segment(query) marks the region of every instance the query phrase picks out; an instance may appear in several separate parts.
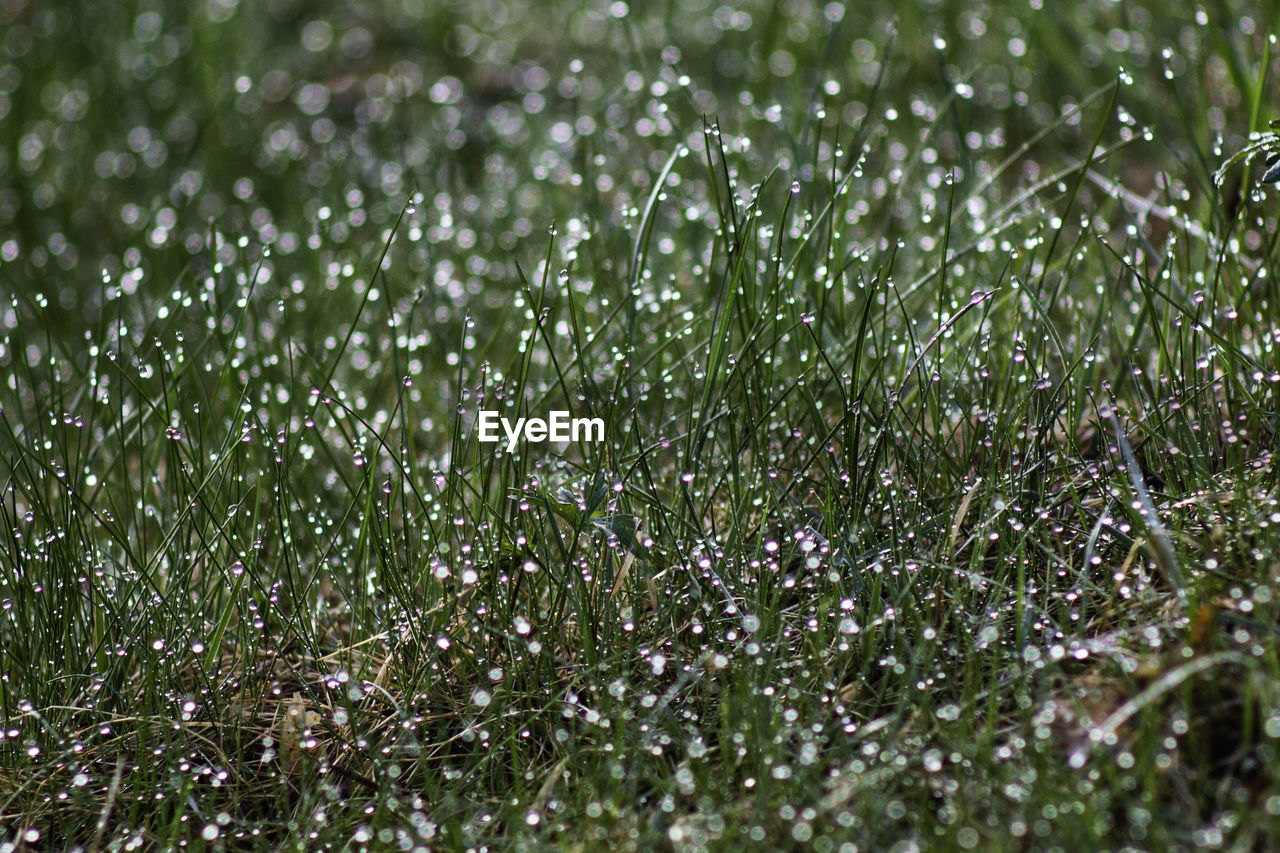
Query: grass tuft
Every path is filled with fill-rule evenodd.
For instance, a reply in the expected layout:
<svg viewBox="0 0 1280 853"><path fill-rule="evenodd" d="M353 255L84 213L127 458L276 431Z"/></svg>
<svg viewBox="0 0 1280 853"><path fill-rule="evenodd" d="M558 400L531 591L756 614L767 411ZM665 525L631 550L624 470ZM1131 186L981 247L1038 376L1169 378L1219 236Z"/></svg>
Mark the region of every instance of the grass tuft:
<svg viewBox="0 0 1280 853"><path fill-rule="evenodd" d="M516 3L363 10L348 20L289 4L191 9L0 9L0 118L15 129L0 168L0 849L507 849L1069 849L1275 846L1280 799L1280 610L1275 211L1250 164L1280 139L1260 128L1274 59L1253 15L1122 3L976 15L952 3L902 16L871 3L857 28L839 3L583 10L550 20ZM603 442L481 442L479 412L542 418L555 409L602 420Z"/></svg>

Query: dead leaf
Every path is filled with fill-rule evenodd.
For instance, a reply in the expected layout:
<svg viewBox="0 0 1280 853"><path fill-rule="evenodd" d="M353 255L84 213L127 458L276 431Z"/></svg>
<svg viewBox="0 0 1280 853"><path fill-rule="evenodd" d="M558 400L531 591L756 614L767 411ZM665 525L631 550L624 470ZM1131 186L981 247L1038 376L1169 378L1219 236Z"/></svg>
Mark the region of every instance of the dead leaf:
<svg viewBox="0 0 1280 853"><path fill-rule="evenodd" d="M314 745L311 741L311 732L322 721L319 713L307 709L304 699L300 693L295 692L285 708L285 712L278 726L281 765L286 774L293 779L300 774L305 750Z"/></svg>

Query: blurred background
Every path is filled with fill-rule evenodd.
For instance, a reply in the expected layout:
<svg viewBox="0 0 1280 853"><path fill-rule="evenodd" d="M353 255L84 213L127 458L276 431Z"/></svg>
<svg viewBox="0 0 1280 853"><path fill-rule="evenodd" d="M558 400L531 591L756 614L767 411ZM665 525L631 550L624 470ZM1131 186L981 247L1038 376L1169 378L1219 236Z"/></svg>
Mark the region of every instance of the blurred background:
<svg viewBox="0 0 1280 853"><path fill-rule="evenodd" d="M1124 71L1135 83L1120 93L1122 132L1148 136L1107 165L1136 193L1149 193L1164 170L1204 205L1211 205L1210 176L1221 158L1271 115L1261 65L1276 4L1116 2L1045 3L871 2L589 2L572 7L535 1L310 3L298 0L46 4L3 0L0 20L0 287L40 289L73 335L99 312L99 279L137 268L143 251L159 288L233 258L237 242L272 246L271 272L313 280L375 251L412 191L422 194L411 223L420 229L401 259L411 271L452 294L502 299L504 287L481 291L487 283L510 282L512 254L536 263L552 223L579 237L600 227L623 228L667 155L682 142L700 149L703 117L751 143L746 162L794 173L817 159L813 147L853 140L869 107L876 111L866 172L877 177L908 168L936 186L947 170L969 181ZM1036 162L1085 155L1103 117L1084 115L1057 128L1008 179L1014 183L1036 180ZM886 210L908 224L920 216L922 199L908 194ZM861 192L870 214L891 195L889 184L869 179ZM604 210L611 222L587 222L584 212Z"/></svg>

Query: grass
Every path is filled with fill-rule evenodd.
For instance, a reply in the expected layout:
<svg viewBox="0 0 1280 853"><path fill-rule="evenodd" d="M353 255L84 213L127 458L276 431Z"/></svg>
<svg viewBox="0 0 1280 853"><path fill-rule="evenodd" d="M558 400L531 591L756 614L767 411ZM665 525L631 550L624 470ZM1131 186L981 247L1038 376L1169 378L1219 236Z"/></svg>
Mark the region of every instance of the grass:
<svg viewBox="0 0 1280 853"><path fill-rule="evenodd" d="M1252 187L1260 170L1230 157L1259 147L1273 62L1262 10L1225 4L1179 16L1137 3L976 16L946 4L891 23L889 4L842 17L837 4L577 11L552 21L521 6L404 8L325 15L289 4L213 5L194 9L95 7L92 18L6 6L0 107L12 132L0 164L0 286L4 292L0 459L0 849L469 849L1266 849L1280 844L1280 607L1275 200ZM555 408L605 420L601 444L479 444L479 410L540 416Z"/></svg>

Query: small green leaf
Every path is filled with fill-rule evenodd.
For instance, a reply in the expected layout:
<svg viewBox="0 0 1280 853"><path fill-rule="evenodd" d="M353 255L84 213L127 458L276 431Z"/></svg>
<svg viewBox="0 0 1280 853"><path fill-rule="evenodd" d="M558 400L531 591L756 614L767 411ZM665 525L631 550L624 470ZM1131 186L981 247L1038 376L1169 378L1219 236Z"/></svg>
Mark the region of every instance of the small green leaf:
<svg viewBox="0 0 1280 853"><path fill-rule="evenodd" d="M531 490L530 495L534 502L541 504L563 518L576 528L580 526L582 521L582 515L576 498L565 489L561 488L557 492L555 497L540 489Z"/></svg>
<svg viewBox="0 0 1280 853"><path fill-rule="evenodd" d="M648 549L636 539L638 524L636 517L629 514L613 514L590 519L591 524L604 532L617 538L620 543L638 557L645 557Z"/></svg>

